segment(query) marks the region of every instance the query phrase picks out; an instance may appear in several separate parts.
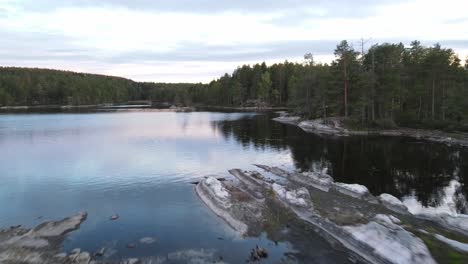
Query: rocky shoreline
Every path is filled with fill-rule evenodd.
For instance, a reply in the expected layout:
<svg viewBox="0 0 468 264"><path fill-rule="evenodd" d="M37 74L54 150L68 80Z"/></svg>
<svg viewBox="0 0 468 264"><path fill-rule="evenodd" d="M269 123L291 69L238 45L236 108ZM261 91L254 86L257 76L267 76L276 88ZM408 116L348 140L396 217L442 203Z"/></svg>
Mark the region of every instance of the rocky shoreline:
<svg viewBox="0 0 468 264"><path fill-rule="evenodd" d="M290 116L285 112L278 112L280 116L272 119L275 121L285 124L298 126L298 127L307 132L321 135L342 136L391 136L408 137L433 142L459 146L468 147L468 133L451 133L435 130L430 130L406 128L372 130L352 130L345 128L340 119L336 118L309 120L304 120L297 116Z"/></svg>
<svg viewBox="0 0 468 264"><path fill-rule="evenodd" d="M415 211L397 198L389 194L372 195L363 185L335 182L326 170L304 172L290 171L277 167L256 164L257 170L247 171L236 169L229 170L231 178L220 178L208 177L199 181L195 186L195 191L204 204L242 236L249 237L258 237L264 232L271 241L290 242L296 251L286 254L280 263L308 263L319 257L323 257L323 253L310 251L311 243L318 236L331 244L336 252L346 252L348 257L338 262L367 263L451 263L455 259L462 263L468 262L468 215L426 210ZM114 260L105 256L107 248L98 249L94 252L86 252L76 248L70 252L63 252L61 246L67 235L78 229L87 218L87 213L83 212L59 221L49 221L30 229L16 226L0 230L0 263L13 264L19 263L88 264L187 263L195 258L198 262L193 263L225 263L209 250L185 250L162 256L124 259ZM255 247L250 254L250 262L256 262L268 257L268 253L264 248ZM153 243L154 238L141 238L140 243ZM453 194L461 185L454 183L451 186ZM109 221L119 219L112 216ZM400 252L397 257L393 252Z"/></svg>
<svg viewBox="0 0 468 264"><path fill-rule="evenodd" d="M88 264L91 260L91 255L87 252L82 252L79 250L75 250L69 254L60 252L60 247L67 234L79 228L82 222L86 220L87 216L87 212L82 212L59 221L45 222L32 229L27 229L20 226L15 226L4 230L0 230L0 263L12 264L17 263L49 263L66 264L70 263L83 264Z"/></svg>
<svg viewBox="0 0 468 264"><path fill-rule="evenodd" d="M257 171L246 171L235 169L229 171L235 178L221 182L212 177L202 180L194 189L211 210L223 219L232 227L243 235L253 235L265 231L273 238L275 232L270 229L271 222L277 220L268 218L272 213L281 211L284 215L289 215L288 222L283 224L290 226L298 226L305 231L309 225L318 234L334 245L338 244L355 256L353 262L364 263L448 263L455 257L462 262L468 261L468 221L468 215L428 214L414 214L397 198L389 194L374 196L363 185L336 183L325 171L309 172L290 172L277 167L271 167L263 165L255 165L265 172L268 177ZM297 263L306 263L313 260L299 254L294 256ZM285 236L281 238L291 241L295 245L300 245L297 237L293 238ZM311 238L304 236L302 242ZM248 208L257 208L254 212ZM395 251L400 253L395 257Z"/></svg>
<svg viewBox="0 0 468 264"><path fill-rule="evenodd" d="M14 226L4 229L0 229L0 263L5 264L154 264L177 263L216 263L220 264L224 263L214 251L201 249L189 249L173 252L163 256L151 256L139 258L113 259L109 256L108 251L111 253L115 250L111 248L100 248L94 253L83 251L78 248L74 249L70 252L62 252L62 244L66 237L69 233L79 229L81 224L87 219L87 212L81 212L77 214L59 221L53 221L45 222L35 227L30 229L19 226ZM150 244L155 242L155 239L150 237L141 238L139 243L144 244ZM127 245L129 248L132 244Z"/></svg>

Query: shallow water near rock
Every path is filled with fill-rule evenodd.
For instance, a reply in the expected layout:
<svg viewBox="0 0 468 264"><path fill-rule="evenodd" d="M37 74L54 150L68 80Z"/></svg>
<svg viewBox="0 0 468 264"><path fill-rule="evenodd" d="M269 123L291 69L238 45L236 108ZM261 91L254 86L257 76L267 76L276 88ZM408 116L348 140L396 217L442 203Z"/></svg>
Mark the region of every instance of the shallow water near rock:
<svg viewBox="0 0 468 264"><path fill-rule="evenodd" d="M327 168L336 181L363 184L375 195L389 193L399 198L410 197L425 206L437 207L443 203L446 188L454 178L462 184L457 197L466 196L466 189L463 185L468 177L468 153L466 149L402 138L372 137L329 138L308 134L298 128L271 121L271 114L194 112L190 113L155 112L148 111L72 114L0 114L0 147L2 155L0 164L0 227L21 224L31 227L47 220L57 220L80 211L88 211L88 217L79 230L72 233L64 243L64 251L70 252L74 247L95 253L104 246L108 258L163 256L182 250L195 249L214 250L214 254L231 263L243 262L248 258L250 250L257 245L268 249L270 262L279 261L285 252L295 251L296 246L283 241L277 245L264 234L259 237L241 238L199 201L190 183L209 175L231 178L227 170L231 168L252 169L254 164L279 165L289 169L311 170ZM320 253L315 256L321 261L342 260L348 258L344 252L334 253L333 248L318 236L311 238L311 248ZM138 242L145 237L155 238L155 242L150 244ZM464 211L463 202L460 198L456 210ZM119 219L111 221L110 216L119 214ZM135 248L127 248L127 244L134 244Z"/></svg>

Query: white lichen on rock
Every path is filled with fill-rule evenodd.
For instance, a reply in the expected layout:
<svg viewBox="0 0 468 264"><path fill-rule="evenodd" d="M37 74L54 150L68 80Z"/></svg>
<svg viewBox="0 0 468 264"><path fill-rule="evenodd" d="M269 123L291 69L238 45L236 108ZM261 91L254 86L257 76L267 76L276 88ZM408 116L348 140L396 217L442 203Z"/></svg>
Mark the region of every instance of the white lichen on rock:
<svg viewBox="0 0 468 264"><path fill-rule="evenodd" d="M309 207L310 205L310 195L307 189L302 187L296 190L293 190L289 191L285 188L279 184L273 183L272 185L272 189L274 192L276 194L284 201L292 205L302 207Z"/></svg>
<svg viewBox="0 0 468 264"><path fill-rule="evenodd" d="M205 183L216 196L221 199L226 199L230 197L229 193L219 180L213 177L208 177L205 182Z"/></svg>
<svg viewBox="0 0 468 264"><path fill-rule="evenodd" d="M435 234L434 237L440 241L459 251L466 252L468 252L468 244L466 243L464 243L454 240L448 238L438 234Z"/></svg>
<svg viewBox="0 0 468 264"><path fill-rule="evenodd" d="M248 230L248 226L244 223L234 217L230 210L232 203L230 199L231 195L228 190L224 187L222 182L213 177L208 177L196 185L195 189L198 195L203 202L217 215L223 219L235 230L244 235Z"/></svg>
<svg viewBox="0 0 468 264"><path fill-rule="evenodd" d="M378 196L381 203L389 209L401 213L407 213L408 209L399 199L392 195L385 193L384 193Z"/></svg>
<svg viewBox="0 0 468 264"><path fill-rule="evenodd" d="M355 184L335 183L334 185L336 190L344 194L357 198L361 198L370 194L368 189L364 185L356 184Z"/></svg>
<svg viewBox="0 0 468 264"><path fill-rule="evenodd" d="M350 233L354 238L369 246L375 250L373 252L392 263L408 264L413 263L429 264L436 263L423 241L393 222L396 220L388 216L378 215L374 220L364 225L352 226L347 226L343 228Z"/></svg>

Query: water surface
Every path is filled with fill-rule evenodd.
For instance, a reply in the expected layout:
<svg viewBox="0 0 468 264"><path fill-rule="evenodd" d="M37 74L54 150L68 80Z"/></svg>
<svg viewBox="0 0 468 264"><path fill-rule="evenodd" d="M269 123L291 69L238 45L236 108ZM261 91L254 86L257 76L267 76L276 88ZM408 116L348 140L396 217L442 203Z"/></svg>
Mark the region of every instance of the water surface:
<svg viewBox="0 0 468 264"><path fill-rule="evenodd" d="M31 226L50 219L59 219L81 210L88 211L89 217L81 229L70 236L64 246L64 251L77 247L93 252L103 246L117 250L112 258L158 255L164 256L172 252L191 249L214 250L215 254L232 263L244 263L250 249L257 244L268 248L271 262L279 261L285 252L294 251L294 246L284 240L277 245L265 235L256 238L240 238L197 199L190 182L208 175L228 176L227 170L232 168L253 169L252 164L256 163L279 166L290 169L306 170L327 168L336 181L365 184L375 196L386 191L400 198L412 197L425 206L439 206L446 188L454 178L462 184L467 180L468 153L465 149L401 138L374 137L329 138L305 133L298 128L273 122L271 114L194 112L189 113L158 112L147 110L134 112L121 111L106 113L62 114L0 114L0 227L19 224ZM320 237L311 237L318 261L342 261L348 258L344 252L337 252ZM140 245L137 241L143 237L156 237L156 244ZM109 217L116 213L120 215L119 221L109 221ZM128 243L139 244L135 249L125 248ZM466 187L460 191L466 195Z"/></svg>

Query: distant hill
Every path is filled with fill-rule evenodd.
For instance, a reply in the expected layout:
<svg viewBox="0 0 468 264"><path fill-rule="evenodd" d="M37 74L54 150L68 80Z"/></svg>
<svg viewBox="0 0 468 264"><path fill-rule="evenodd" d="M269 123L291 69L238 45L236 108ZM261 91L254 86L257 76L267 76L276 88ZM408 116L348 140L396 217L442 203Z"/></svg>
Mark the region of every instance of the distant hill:
<svg viewBox="0 0 468 264"><path fill-rule="evenodd" d="M148 100L174 102L178 90L196 85L184 83L178 84L154 83L141 83L120 77L56 70L32 68L0 67L0 106L29 105L83 105L109 103L124 103L129 101Z"/></svg>

